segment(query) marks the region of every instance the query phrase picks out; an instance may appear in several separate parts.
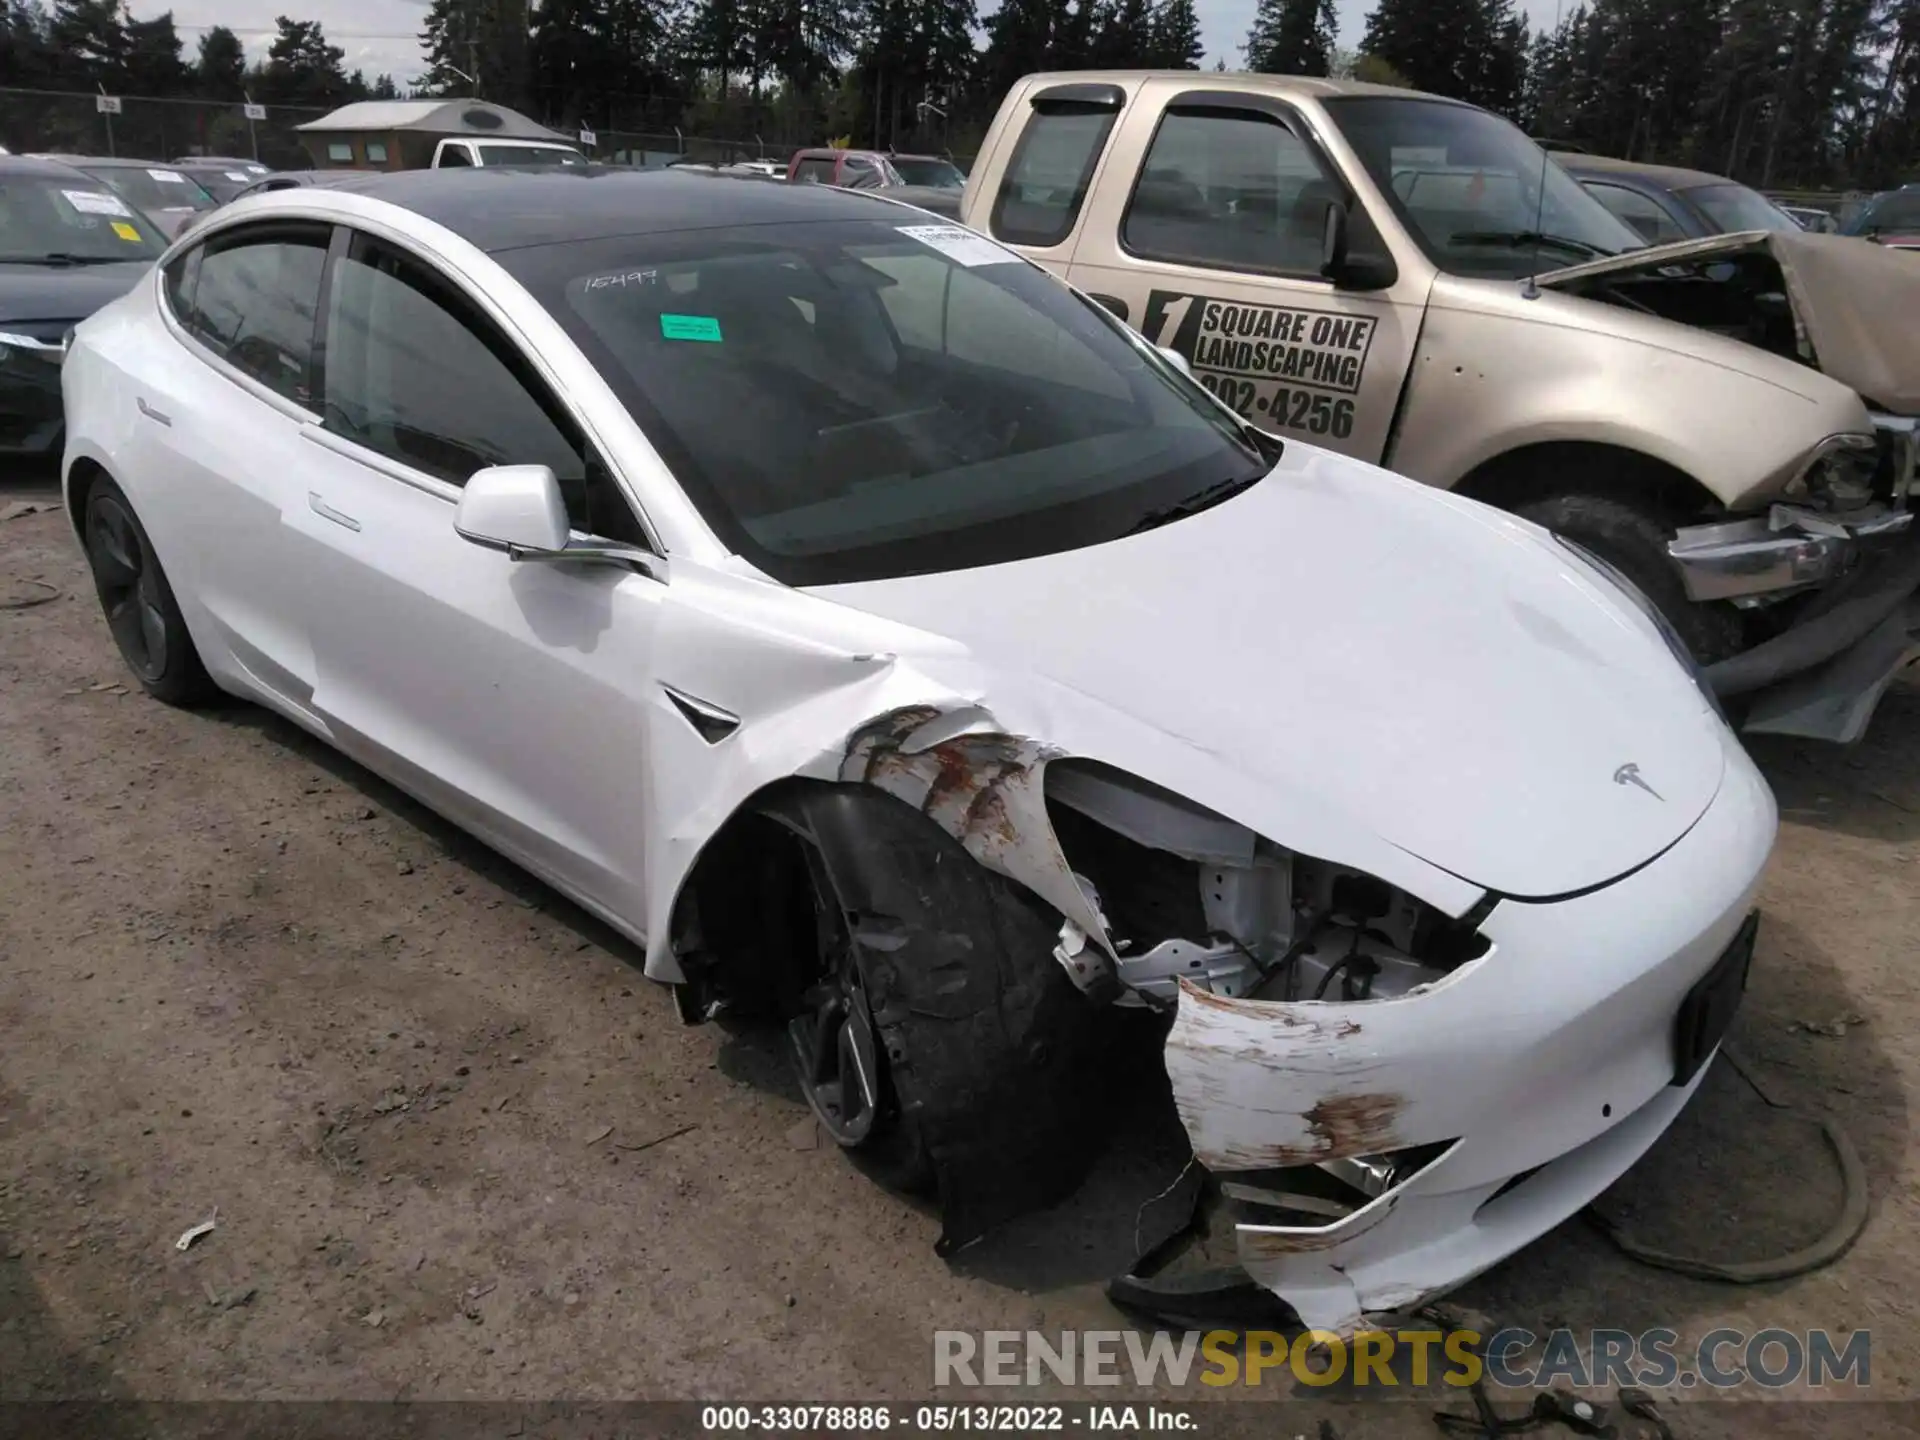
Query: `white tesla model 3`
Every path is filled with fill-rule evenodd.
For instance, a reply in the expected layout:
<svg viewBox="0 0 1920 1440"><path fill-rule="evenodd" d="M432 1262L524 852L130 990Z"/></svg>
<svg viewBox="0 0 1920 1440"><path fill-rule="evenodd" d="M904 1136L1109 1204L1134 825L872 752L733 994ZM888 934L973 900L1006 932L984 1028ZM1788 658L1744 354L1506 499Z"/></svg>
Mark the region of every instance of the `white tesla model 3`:
<svg viewBox="0 0 1920 1440"><path fill-rule="evenodd" d="M1602 564L1519 519L1245 425L1095 304L981 236L875 196L679 172L465 170L368 177L243 200L210 216L134 292L81 325L65 367L67 503L118 647L149 693L182 704L223 691L272 708L403 787L635 939L688 1018L759 1009L787 1025L799 1083L829 1131L899 1180L939 1186L948 1249L1075 1186L1099 1141L1102 1036L1121 1006L1160 1013L1174 1096L1200 1162L1270 1193L1237 1220L1241 1265L1310 1324L1339 1330L1470 1277L1570 1215L1630 1166L1687 1103L1739 1000L1755 935L1751 905L1777 824L1772 796L1644 602Z"/></svg>

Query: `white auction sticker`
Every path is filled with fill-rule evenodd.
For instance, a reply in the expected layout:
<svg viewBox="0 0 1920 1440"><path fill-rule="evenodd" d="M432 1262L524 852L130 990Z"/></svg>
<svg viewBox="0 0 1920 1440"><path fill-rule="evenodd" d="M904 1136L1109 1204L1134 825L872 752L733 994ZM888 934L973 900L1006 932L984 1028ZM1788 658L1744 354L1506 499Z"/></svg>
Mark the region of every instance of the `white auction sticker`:
<svg viewBox="0 0 1920 1440"><path fill-rule="evenodd" d="M964 226L944 224L895 227L898 232L939 251L964 267L973 268L987 265L1016 262L1020 257Z"/></svg>
<svg viewBox="0 0 1920 1440"><path fill-rule="evenodd" d="M226 180L241 184L251 183L253 176L244 172L224 171Z"/></svg>
<svg viewBox="0 0 1920 1440"><path fill-rule="evenodd" d="M117 197L105 192L63 190L62 193L75 210L87 214L129 217L132 211Z"/></svg>
<svg viewBox="0 0 1920 1440"><path fill-rule="evenodd" d="M162 169L149 168L147 172L156 182L185 184L185 177L177 171Z"/></svg>

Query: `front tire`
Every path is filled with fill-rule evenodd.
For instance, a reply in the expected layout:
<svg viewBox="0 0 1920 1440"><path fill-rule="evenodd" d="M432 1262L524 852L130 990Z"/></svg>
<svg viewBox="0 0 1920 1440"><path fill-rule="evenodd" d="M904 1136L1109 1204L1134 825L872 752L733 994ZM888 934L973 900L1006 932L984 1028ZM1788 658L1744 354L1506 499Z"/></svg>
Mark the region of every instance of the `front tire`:
<svg viewBox="0 0 1920 1440"><path fill-rule="evenodd" d="M1663 614L1701 665L1713 664L1744 649L1742 621L1737 611L1724 602L1697 602L1688 598L1680 575L1666 552L1670 528L1648 511L1628 501L1603 494L1569 491L1513 506L1514 512L1594 552L1630 578Z"/></svg>
<svg viewBox="0 0 1920 1440"><path fill-rule="evenodd" d="M147 534L123 491L112 481L102 477L88 491L83 529L84 547L104 616L125 663L148 694L173 706L192 706L212 700L218 694L198 655L173 592Z"/></svg>

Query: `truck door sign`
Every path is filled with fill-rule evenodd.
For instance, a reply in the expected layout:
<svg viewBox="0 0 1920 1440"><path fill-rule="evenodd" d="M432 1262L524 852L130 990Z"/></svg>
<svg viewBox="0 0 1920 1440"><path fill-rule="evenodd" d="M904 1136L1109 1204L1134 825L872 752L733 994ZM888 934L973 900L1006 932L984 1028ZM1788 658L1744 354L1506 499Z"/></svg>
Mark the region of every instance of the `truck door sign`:
<svg viewBox="0 0 1920 1440"><path fill-rule="evenodd" d="M1173 349L1186 356L1197 380L1236 410L1250 419L1345 440L1352 432L1356 402L1377 320L1370 316L1250 303L1156 289L1150 293L1141 329L1153 343Z"/></svg>

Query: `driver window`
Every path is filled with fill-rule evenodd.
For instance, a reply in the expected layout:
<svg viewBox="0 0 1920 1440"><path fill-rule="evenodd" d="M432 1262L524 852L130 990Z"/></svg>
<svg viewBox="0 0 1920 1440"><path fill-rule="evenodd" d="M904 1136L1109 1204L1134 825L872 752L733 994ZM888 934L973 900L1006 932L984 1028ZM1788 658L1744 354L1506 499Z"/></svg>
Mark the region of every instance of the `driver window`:
<svg viewBox="0 0 1920 1440"><path fill-rule="evenodd" d="M1342 189L1321 168L1306 144L1275 118L1255 111L1170 109L1155 135L1122 224L1123 244L1133 255L1176 263L1319 276L1327 206L1343 199Z"/></svg>
<svg viewBox="0 0 1920 1440"><path fill-rule="evenodd" d="M398 250L363 239L337 264L332 278L323 362L325 428L375 452L459 487L479 468L508 464L547 464L558 478L573 529L614 540L645 545L644 533L611 476L511 343L454 288Z"/></svg>
<svg viewBox="0 0 1920 1440"><path fill-rule="evenodd" d="M325 226L240 231L204 248L190 297L174 292L178 318L195 339L218 358L294 403L310 408L314 330L330 231Z"/></svg>

